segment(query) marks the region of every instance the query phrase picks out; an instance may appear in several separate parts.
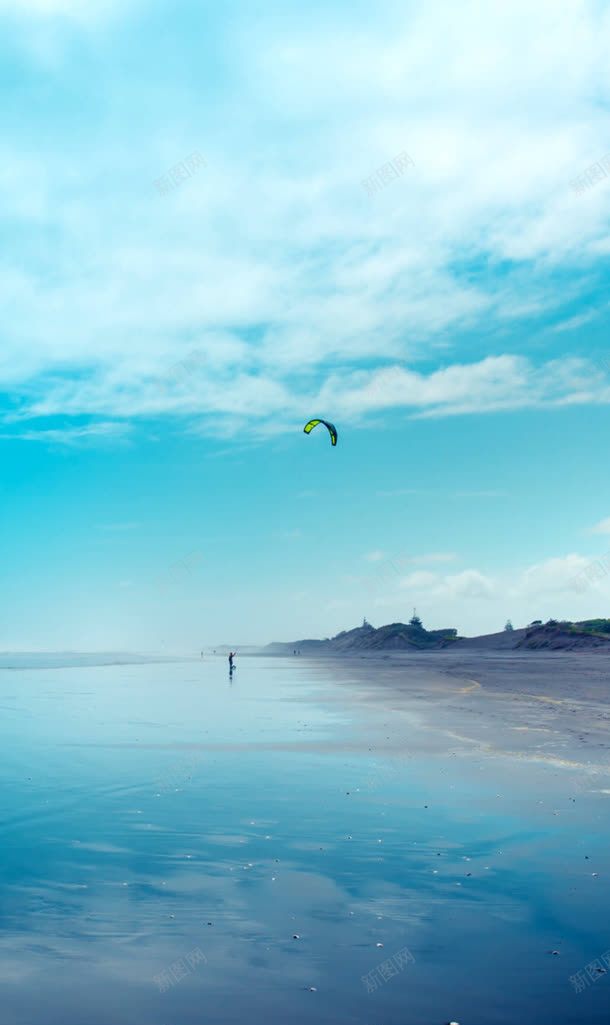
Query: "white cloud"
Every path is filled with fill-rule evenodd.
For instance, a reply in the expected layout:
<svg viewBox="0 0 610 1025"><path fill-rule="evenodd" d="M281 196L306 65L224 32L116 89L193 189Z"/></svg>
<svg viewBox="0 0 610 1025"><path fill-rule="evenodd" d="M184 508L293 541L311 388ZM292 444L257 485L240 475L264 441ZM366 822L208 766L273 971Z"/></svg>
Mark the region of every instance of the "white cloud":
<svg viewBox="0 0 610 1025"><path fill-rule="evenodd" d="M379 569L375 571L374 578L381 579L390 579L394 576L398 577L403 569L409 565L438 564L454 561L457 557L456 553L444 552L434 552L417 555L411 555L407 553L399 553L389 554L381 550L374 550L364 555L365 560L371 563L380 564Z"/></svg>
<svg viewBox="0 0 610 1025"><path fill-rule="evenodd" d="M565 592L573 593L577 588L575 578L592 560L574 553L561 557L555 557L533 565L524 570L514 583L512 593L518 597L527 597Z"/></svg>
<svg viewBox="0 0 610 1025"><path fill-rule="evenodd" d="M350 377L334 375L328 379L317 400L347 417L357 417L374 411L401 408L411 410L417 416L441 416L530 407L556 406L571 403L610 402L610 385L599 379L599 374L584 360L573 358L554 360L536 368L527 357L504 356L486 358L477 363L459 364L426 374L400 367L353 373Z"/></svg>
<svg viewBox="0 0 610 1025"><path fill-rule="evenodd" d="M440 496L449 494L453 497L492 498L506 497L508 493L506 491L497 489L481 490L461 490L449 493L440 491L436 493ZM434 493L427 489L394 489L392 490L378 490L375 494L379 497L398 497L412 495L429 495Z"/></svg>
<svg viewBox="0 0 610 1025"><path fill-rule="evenodd" d="M603 535L610 534L610 516L600 521L588 530L588 533L595 534L601 534Z"/></svg>
<svg viewBox="0 0 610 1025"><path fill-rule="evenodd" d="M542 597L547 603L551 596L557 600L568 599L571 603L578 592L582 593L583 570L591 567L595 560L574 553L550 559L508 573L493 575L471 568L458 573L445 575L425 570L414 572L402 577L384 576L380 589L386 599L392 600L392 596L408 591L422 592L431 601L445 602L466 598L499 601L502 597L518 602L520 607L529 602L533 617L536 613L535 605ZM610 574L600 571L597 582L605 587L610 584Z"/></svg>
<svg viewBox="0 0 610 1025"><path fill-rule="evenodd" d="M496 596L496 588L492 579L476 570L466 570L461 573L445 577L440 586L438 592L439 596L454 598L465 598L469 599L478 598L490 598Z"/></svg>
<svg viewBox="0 0 610 1025"><path fill-rule="evenodd" d="M16 439L20 440L42 442L60 445L73 446L95 438L112 439L124 438L130 431L130 424L115 422L102 422L81 426L77 426L55 429L35 429L9 435L5 433L1 437L5 440Z"/></svg>
<svg viewBox="0 0 610 1025"><path fill-rule="evenodd" d="M457 557L456 553L446 552L433 552L431 553L411 557L410 561L414 563L444 563L454 561Z"/></svg>
<svg viewBox="0 0 610 1025"><path fill-rule="evenodd" d="M599 316L599 310L590 310L580 314L574 315L559 323L552 328L552 332L562 332L576 329L589 322L597 316Z"/></svg>
<svg viewBox="0 0 610 1025"><path fill-rule="evenodd" d="M569 404L610 403L610 387L581 360L556 360L537 368L525 357L489 357L476 364L459 364L427 375L401 368L330 376L318 394L299 394L291 390L289 382L258 373L215 373L211 371L178 379L174 373L161 382L127 367L107 368L89 377L47 383L43 396L30 400L16 416L35 417L58 415L96 415L122 417L186 416L198 432L227 436L240 432L247 417L251 434L261 436L281 433L287 425L296 426L310 408L332 409L334 417L344 423L357 422L371 412L403 410L417 417L464 415L503 410L552 407ZM385 496L404 493L400 490L380 493Z"/></svg>
<svg viewBox="0 0 610 1025"><path fill-rule="evenodd" d="M415 572L400 580L399 587L403 590L427 591L431 600L442 599L457 599L486 598L493 597L495 593L495 586L493 580L476 570L470 569L457 574L442 576L438 574L426 571Z"/></svg>
<svg viewBox="0 0 610 1025"><path fill-rule="evenodd" d="M267 17L229 33L228 83L220 104L173 84L171 67L155 69L156 100L170 85L175 124L163 108L137 131L143 85L113 79L100 96L96 132L29 142L10 138L0 156L0 202L22 232L43 240L37 247L13 245L0 266L0 298L5 308L0 383L21 401L22 412L30 416L78 414L112 417L176 417L195 430L231 435L251 416L264 434L296 421L318 403L348 422L397 410L424 417L610 402L610 388L588 362L564 356L550 361L497 350L484 360L460 351L466 336L519 326L519 318L571 310L584 286L581 268L593 268L607 245L610 187L603 183L579 198L570 191L569 180L609 149L604 99L610 90L610 12L579 0L531 5L519 0L506 9L442 2L420 9L388 5L355 30L334 20L332 10L296 33L291 22ZM70 0L0 0L0 12L86 22L115 13L116 4ZM200 146L208 161L204 171L170 196L158 197L152 183L166 168ZM415 168L372 198L360 182L403 148L414 154ZM453 348L447 367L422 374L417 362ZM195 350L206 354L202 364L176 369ZM207 124L207 139L192 139L193 124ZM243 83L248 82L248 106L243 105Z"/></svg>
<svg viewBox="0 0 610 1025"><path fill-rule="evenodd" d="M501 630L507 618L511 618L515 626L524 626L536 618L545 621L549 618L578 620L603 615L610 595L610 558L594 559L575 553L553 557L540 562L495 573L472 567L460 573L446 574L426 570L416 571L405 576L387 574L374 590L364 590L364 599L383 612L384 621L404 621L407 607L411 601L416 604L426 626L454 625L461 633L472 634ZM352 609L357 616L363 598L359 586L366 582L357 581L350 586L356 598Z"/></svg>
<svg viewBox="0 0 610 1025"><path fill-rule="evenodd" d="M419 494L419 495L428 493L427 491L420 489L395 489L391 490L378 490L376 493L378 497L395 497Z"/></svg>
<svg viewBox="0 0 610 1025"><path fill-rule="evenodd" d="M458 491L454 493L454 497L486 498L501 498L507 496L507 492L502 490L495 490L492 489L488 490Z"/></svg>
<svg viewBox="0 0 610 1025"><path fill-rule="evenodd" d="M398 586L404 590L417 590L428 589L437 584L439 580L438 575L431 572L422 570L414 572L403 578L398 582Z"/></svg>
<svg viewBox="0 0 610 1025"><path fill-rule="evenodd" d="M7 15L18 19L31 18L63 18L85 24L114 14L120 9L117 0L0 0L0 15Z"/></svg>

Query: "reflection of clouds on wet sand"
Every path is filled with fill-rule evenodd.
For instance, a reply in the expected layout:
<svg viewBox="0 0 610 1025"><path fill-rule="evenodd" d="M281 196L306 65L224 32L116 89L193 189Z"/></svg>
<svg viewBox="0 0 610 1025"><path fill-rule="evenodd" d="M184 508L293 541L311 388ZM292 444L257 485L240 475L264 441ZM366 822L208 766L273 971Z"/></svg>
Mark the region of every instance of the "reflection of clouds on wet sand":
<svg viewBox="0 0 610 1025"><path fill-rule="evenodd" d="M101 843L89 843L78 840L71 841L71 846L82 850L99 853L118 854L128 854L133 853L129 848L116 846L111 844Z"/></svg>
<svg viewBox="0 0 610 1025"><path fill-rule="evenodd" d="M358 701L350 689L329 683L329 668L299 666L305 697L302 702L287 661L248 663L250 695L243 715L224 680L204 695L190 681L191 668L130 669L129 689L119 668L103 678L104 725L91 726L89 702L79 706L66 736L57 712L59 742L51 752L65 767L65 782L47 787L31 816L23 801L33 784L12 783L7 819L20 824L2 853L5 885L0 943L1 978L19 961L26 967L10 991L6 1020L82 1025L82 1009L94 1006L101 1021L144 1021L153 1025L195 1020L203 1007L210 1021L293 1021L344 1025L362 1018L362 977L406 948L415 960L374 993L379 1020L403 1021L406 1005L413 1020L439 1020L434 994L456 992L476 962L478 1014L482 1021L497 989L497 949L511 952L501 965L511 1020L528 1020L518 986L520 967L531 958L532 941L543 950L559 945L546 931L549 918L579 944L578 922L586 917L589 935L601 935L607 920L602 844L605 822L600 815L597 844L590 828L585 851L580 845L587 803L597 800L600 813L605 796L559 802L557 788L578 776L599 789L608 779L568 748L488 756L467 735L486 702L474 692L455 696L464 679L456 680L449 707L435 697L415 715L396 698ZM192 759L203 761L188 783L158 798L150 780ZM556 740L554 734L536 732L552 724L556 710L538 702L535 738ZM175 964L179 982L162 992L150 980ZM208 962L185 975L185 956L198 948ZM145 719L160 723L158 736L140 730L141 710L155 701ZM304 740L297 730L313 720L324 728L323 736ZM557 781L551 805L538 806L550 777ZM545 962L536 977L541 992L554 981ZM265 734L275 701L280 708L273 737ZM561 1012L551 991L548 1017L562 1023ZM487 747L497 740L494 720L487 714ZM37 752L39 778L46 769L48 745ZM368 668L367 692L385 687ZM14 744L15 722L4 728L5 745ZM33 722L24 715L19 742L29 735ZM504 731L516 747L528 733ZM24 713L36 707L36 690L30 702L24 689ZM448 742L448 728L467 740Z"/></svg>
<svg viewBox="0 0 610 1025"><path fill-rule="evenodd" d="M246 836L226 834L209 834L204 837L206 842L214 845L225 846L233 846L239 844L247 844L250 840L250 838Z"/></svg>

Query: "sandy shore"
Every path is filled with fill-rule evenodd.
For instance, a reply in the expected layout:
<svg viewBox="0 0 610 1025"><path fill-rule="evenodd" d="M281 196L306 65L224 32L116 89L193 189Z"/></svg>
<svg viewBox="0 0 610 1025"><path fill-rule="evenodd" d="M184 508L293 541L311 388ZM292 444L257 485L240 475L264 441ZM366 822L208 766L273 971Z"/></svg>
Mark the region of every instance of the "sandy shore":
<svg viewBox="0 0 610 1025"><path fill-rule="evenodd" d="M320 664L320 671L350 688L350 697L368 705L377 722L382 717L384 737L376 736L373 747L400 750L406 746L438 752L509 755L577 770L587 775L610 776L610 654L595 652L446 652L418 654L404 653L327 657L310 660ZM411 725L408 731L399 724L408 717Z"/></svg>

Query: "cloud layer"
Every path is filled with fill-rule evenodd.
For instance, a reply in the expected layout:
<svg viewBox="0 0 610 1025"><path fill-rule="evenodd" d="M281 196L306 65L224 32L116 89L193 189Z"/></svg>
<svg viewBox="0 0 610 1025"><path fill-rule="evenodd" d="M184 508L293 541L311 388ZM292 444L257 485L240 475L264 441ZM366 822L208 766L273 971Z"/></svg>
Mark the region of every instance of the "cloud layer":
<svg viewBox="0 0 610 1025"><path fill-rule="evenodd" d="M314 408L352 422L397 411L427 417L610 401L610 381L569 333L595 323L595 304L583 320L572 308L594 289L609 247L610 179L578 197L569 181L610 150L605 103L610 87L610 11L578 0L489 10L474 3L427 8L383 6L370 23L349 31L334 10L305 27L295 13L278 20L272 10L257 26L224 28L215 41L226 61L220 103L209 81L187 82L160 63L153 100L144 111L137 77L110 80L100 96L85 65L61 53L61 20L71 21L65 47L87 20L86 54L103 66L112 47L126 43L115 4L69 5L60 0L31 0L19 8L21 21L55 17L62 87L78 91L83 123L60 111L55 133L22 131L19 94L9 95L9 119L14 127L0 160L0 198L12 244L0 263L4 334L0 363L0 382L12 417L175 418L191 430L233 433L246 416L257 418L262 435ZM416 165L371 197L361 181L405 149ZM206 166L163 196L153 183L195 149L205 154ZM545 326L558 328L548 346L529 351L533 335ZM111 15L112 29L92 35L89 22ZM14 4L1 3L6 33L13 31ZM182 49L196 48L185 29Z"/></svg>

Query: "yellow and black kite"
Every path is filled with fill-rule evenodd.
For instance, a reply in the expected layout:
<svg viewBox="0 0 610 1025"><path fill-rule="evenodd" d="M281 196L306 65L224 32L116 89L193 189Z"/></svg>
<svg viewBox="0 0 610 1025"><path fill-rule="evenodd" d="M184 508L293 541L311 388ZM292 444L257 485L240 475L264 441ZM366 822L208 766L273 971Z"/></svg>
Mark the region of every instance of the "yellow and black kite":
<svg viewBox="0 0 610 1025"><path fill-rule="evenodd" d="M312 419L305 425L304 430L305 434L310 434L313 429L320 424L323 424L328 429L330 436L332 445L335 446L337 443L337 428L331 423L322 419Z"/></svg>

